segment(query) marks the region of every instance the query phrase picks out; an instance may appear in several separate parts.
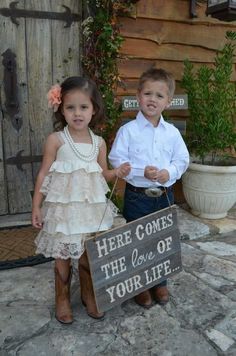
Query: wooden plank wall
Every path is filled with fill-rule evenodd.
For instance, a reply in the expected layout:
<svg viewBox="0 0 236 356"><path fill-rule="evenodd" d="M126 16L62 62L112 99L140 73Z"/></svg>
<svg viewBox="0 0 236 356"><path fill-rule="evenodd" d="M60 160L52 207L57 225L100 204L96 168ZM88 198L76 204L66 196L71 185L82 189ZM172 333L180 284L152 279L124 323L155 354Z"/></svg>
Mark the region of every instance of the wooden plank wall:
<svg viewBox="0 0 236 356"><path fill-rule="evenodd" d="M173 73L176 80L176 94L181 94L185 92L179 85L183 72L183 61L186 57L193 62L197 67L203 64L212 65L216 50L224 44L226 30L232 30L236 31L236 22L225 22L209 17L205 16L206 6L206 0L198 0L196 8L197 18L190 18L190 0L139 0L131 17L120 18L121 28L121 32L125 39L121 52L124 57L119 63L119 71L124 87L119 87L117 91L118 97L125 95L135 95L139 76L144 71L152 66L163 68ZM165 113L165 117L178 120L187 120L189 113L185 110L169 111ZM180 203L184 202L181 181L179 181L174 185L176 203ZM134 117L135 112L123 112L123 118ZM124 187L121 183L118 188L118 194L122 194ZM236 80L236 72L234 67L232 80Z"/></svg>
<svg viewBox="0 0 236 356"><path fill-rule="evenodd" d="M176 95L184 92L179 83L183 73L183 59L188 58L196 64L196 67L202 64L212 65L214 58L216 49L220 48L224 42L226 30L236 30L236 22L225 22L205 16L206 5L206 1L202 0L197 2L197 18L190 19L190 0L139 0L131 17L120 18L121 26L121 32L125 39L122 49L122 53L126 58L119 61L119 69L120 75L125 85L125 89L121 87L118 90L118 96L123 95L135 95L138 81L140 74L151 66L160 67L172 72L177 82ZM173 119L183 118L187 116L187 111L175 111L167 114ZM232 79L236 81L236 73L234 68ZM134 113L124 113L125 116L134 116Z"/></svg>

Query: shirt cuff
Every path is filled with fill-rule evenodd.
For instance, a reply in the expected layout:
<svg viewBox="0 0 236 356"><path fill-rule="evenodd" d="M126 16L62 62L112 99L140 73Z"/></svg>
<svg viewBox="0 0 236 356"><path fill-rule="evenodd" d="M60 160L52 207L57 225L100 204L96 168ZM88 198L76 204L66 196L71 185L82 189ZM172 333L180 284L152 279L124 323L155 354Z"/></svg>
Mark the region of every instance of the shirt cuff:
<svg viewBox="0 0 236 356"><path fill-rule="evenodd" d="M144 169L142 168L131 168L131 173L133 174L133 178L135 176L140 177L144 177Z"/></svg>
<svg viewBox="0 0 236 356"><path fill-rule="evenodd" d="M144 177L144 169L141 169L131 168L131 170L129 174L125 177L125 180L129 180L127 181L131 180L136 177Z"/></svg>
<svg viewBox="0 0 236 356"><path fill-rule="evenodd" d="M176 168L173 164L172 166L168 166L167 168L164 168L168 171L169 175L169 181L176 181L178 179L177 175L178 177L178 173Z"/></svg>

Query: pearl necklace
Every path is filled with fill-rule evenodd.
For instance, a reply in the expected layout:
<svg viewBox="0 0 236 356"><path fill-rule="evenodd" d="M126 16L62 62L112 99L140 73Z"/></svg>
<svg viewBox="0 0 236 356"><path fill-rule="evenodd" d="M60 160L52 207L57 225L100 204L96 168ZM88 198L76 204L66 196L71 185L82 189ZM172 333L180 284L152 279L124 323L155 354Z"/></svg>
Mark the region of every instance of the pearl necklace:
<svg viewBox="0 0 236 356"><path fill-rule="evenodd" d="M97 155L99 150L97 141L95 136L91 130L89 129L88 128L89 132L92 142L92 147L91 152L87 155L84 154L80 152L77 146L74 142L69 132L68 127L67 125L64 129L64 134L67 141L71 148L78 158L79 158L84 161L89 162L93 160L94 160Z"/></svg>

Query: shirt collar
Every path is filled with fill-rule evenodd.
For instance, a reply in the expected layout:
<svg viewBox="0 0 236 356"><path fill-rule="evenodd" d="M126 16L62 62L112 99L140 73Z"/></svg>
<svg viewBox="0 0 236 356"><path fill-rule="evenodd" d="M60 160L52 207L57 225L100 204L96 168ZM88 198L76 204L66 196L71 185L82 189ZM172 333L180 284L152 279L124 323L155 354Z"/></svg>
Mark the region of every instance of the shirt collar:
<svg viewBox="0 0 236 356"><path fill-rule="evenodd" d="M136 122L137 120L138 125L141 130L144 129L145 126L147 126L151 125L153 128L153 126L145 117L141 111L139 111L136 117ZM167 128L167 124L164 119L162 115L161 115L158 127L161 126L165 128L165 129Z"/></svg>

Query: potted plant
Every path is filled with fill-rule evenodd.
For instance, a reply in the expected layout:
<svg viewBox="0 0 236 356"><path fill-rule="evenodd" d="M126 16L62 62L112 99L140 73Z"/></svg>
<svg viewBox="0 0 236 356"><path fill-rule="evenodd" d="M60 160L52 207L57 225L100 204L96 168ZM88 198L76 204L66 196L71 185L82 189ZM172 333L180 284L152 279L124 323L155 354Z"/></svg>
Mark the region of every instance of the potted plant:
<svg viewBox="0 0 236 356"><path fill-rule="evenodd" d="M235 152L236 144L236 132L235 128L236 118L236 83L231 81L231 77L234 63L234 56L236 36L236 32L228 31L226 34L226 41L222 49L217 51L216 54L213 67L201 66L196 72L192 63L186 59L184 62L184 72L181 84L188 94L188 98L190 117L187 124L186 140L191 156L191 162L187 172L182 176L183 190L186 200L190 207L193 214L210 219L216 219L225 217L228 210L236 203L236 159L232 157L232 152Z"/></svg>

